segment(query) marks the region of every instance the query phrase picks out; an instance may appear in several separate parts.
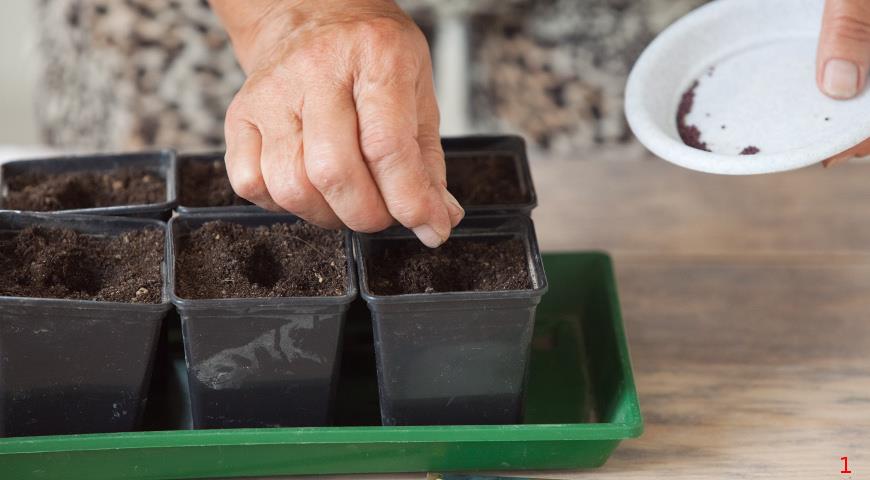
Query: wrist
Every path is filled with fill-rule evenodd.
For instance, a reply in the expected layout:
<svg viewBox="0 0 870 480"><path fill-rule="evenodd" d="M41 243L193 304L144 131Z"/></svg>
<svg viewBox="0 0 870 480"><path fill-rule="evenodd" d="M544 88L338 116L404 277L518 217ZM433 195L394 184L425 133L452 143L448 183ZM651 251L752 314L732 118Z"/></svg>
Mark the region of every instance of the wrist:
<svg viewBox="0 0 870 480"><path fill-rule="evenodd" d="M235 0L209 0L212 9L220 20L230 39L237 59L245 72L249 73L255 62L258 40L262 35L267 26L279 22L286 22L288 29L293 29L293 23L301 23L301 20L291 18L302 0L249 0L242 2Z"/></svg>
<svg viewBox="0 0 870 480"><path fill-rule="evenodd" d="M409 19L393 0L249 0L242 2L235 0L209 0L212 8L220 19L230 38L237 58L244 71L249 74L270 51L294 34L319 25L386 16Z"/></svg>

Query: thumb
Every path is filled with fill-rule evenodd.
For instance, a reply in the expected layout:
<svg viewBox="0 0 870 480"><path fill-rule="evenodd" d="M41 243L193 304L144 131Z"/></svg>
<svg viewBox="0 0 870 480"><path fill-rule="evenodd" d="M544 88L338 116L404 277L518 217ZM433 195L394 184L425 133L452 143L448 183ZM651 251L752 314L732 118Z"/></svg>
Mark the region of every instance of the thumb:
<svg viewBox="0 0 870 480"><path fill-rule="evenodd" d="M850 99L863 90L870 65L870 2L863 0L826 0L817 55L817 83L822 92L835 99Z"/></svg>

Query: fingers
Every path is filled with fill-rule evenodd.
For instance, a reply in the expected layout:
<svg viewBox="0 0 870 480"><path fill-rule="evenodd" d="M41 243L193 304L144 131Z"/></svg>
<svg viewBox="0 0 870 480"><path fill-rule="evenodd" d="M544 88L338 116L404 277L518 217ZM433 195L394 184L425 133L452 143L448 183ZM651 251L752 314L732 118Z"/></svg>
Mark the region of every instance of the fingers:
<svg viewBox="0 0 870 480"><path fill-rule="evenodd" d="M235 120L228 114L225 126L225 135L227 146L225 160L228 177L233 188L239 196L263 208L274 211L284 211L270 198L260 167L260 160L262 139L260 133L254 125L244 120Z"/></svg>
<svg viewBox="0 0 870 480"><path fill-rule="evenodd" d="M284 91L266 88L260 83L249 89L247 83L233 101L227 112L225 123L227 173L234 190L242 197L264 208L279 212L288 211L310 222L326 228L339 228L343 225L322 196L309 182L303 161L302 148L302 126L298 115L293 114L292 102L275 102L275 97L287 95Z"/></svg>
<svg viewBox="0 0 870 480"><path fill-rule="evenodd" d="M423 162L432 181L433 186L438 192L447 210L449 216L451 228L457 226L464 217L465 212L455 197L447 190L444 154L437 131L436 129L433 133L423 134L419 136L418 141Z"/></svg>
<svg viewBox="0 0 870 480"><path fill-rule="evenodd" d="M276 122L263 132L263 148L261 162L263 177L269 193L274 202L282 208L310 222L325 228L337 229L342 227L342 223L324 198L308 179L303 158L302 127L298 119L288 113L283 122Z"/></svg>
<svg viewBox="0 0 870 480"><path fill-rule="evenodd" d="M865 0L826 0L817 56L817 82L820 89L829 96L836 99L846 99L854 97L864 89L870 60L870 3Z"/></svg>
<svg viewBox="0 0 870 480"><path fill-rule="evenodd" d="M393 23L377 24L357 32L374 37L383 48L326 48L321 40L315 49L302 41L299 52L290 51L294 66L311 62L305 72L316 71L346 53L364 65L336 65L320 75L297 77L289 70L265 70L249 77L227 114L228 155L228 170L233 186L243 197L267 208L289 211L313 223L327 227L347 226L359 231L379 231L396 221L413 230L423 243L433 248L444 242L465 213L447 189L444 157L438 132L439 119L428 57L412 48L426 46L419 35L420 45L397 45L395 37L409 33ZM375 35L373 26L388 32Z"/></svg>
<svg viewBox="0 0 870 480"><path fill-rule="evenodd" d="M424 163L421 148L417 141L418 125L416 98L416 78L406 79L397 78L387 82L370 82L357 93L356 103L360 130L360 145L363 156L391 215L403 225L411 229L424 244L433 248L448 240L451 228L451 220L441 191L443 187L434 181ZM403 75L394 71L394 75Z"/></svg>
<svg viewBox="0 0 870 480"><path fill-rule="evenodd" d="M443 200L447 208L452 227L456 226L464 216L465 212L453 195L447 189L445 159L439 133L440 117L430 70L422 76L418 89L417 100L418 124L418 144L420 148L423 162L434 183L440 191Z"/></svg>
<svg viewBox="0 0 870 480"><path fill-rule="evenodd" d="M350 88L330 87L316 90L306 97L302 115L304 128L302 133L305 171L308 178L343 223L354 231L373 232L383 230L392 224L393 220L367 167L360 152L357 115Z"/></svg>

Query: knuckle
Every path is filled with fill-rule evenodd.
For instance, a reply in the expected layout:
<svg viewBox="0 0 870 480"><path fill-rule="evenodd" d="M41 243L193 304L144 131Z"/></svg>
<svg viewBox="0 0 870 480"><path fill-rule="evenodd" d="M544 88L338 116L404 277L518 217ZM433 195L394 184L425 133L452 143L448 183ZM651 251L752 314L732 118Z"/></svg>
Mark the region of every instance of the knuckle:
<svg viewBox="0 0 870 480"><path fill-rule="evenodd" d="M313 186L325 195L330 195L338 192L342 190L346 182L347 174L346 170L337 162L332 159L335 158L327 154L320 156L315 155L317 159L308 164L307 171L310 180Z"/></svg>
<svg viewBox="0 0 870 480"><path fill-rule="evenodd" d="M242 168L233 171L229 176L230 181L233 188L238 195L248 200L256 199L262 196L264 192L264 187L263 180L259 172L252 168Z"/></svg>
<svg viewBox="0 0 870 480"><path fill-rule="evenodd" d="M837 15L830 19L828 26L837 37L862 42L870 42L870 21L861 19L854 16L842 14L844 15Z"/></svg>
<svg viewBox="0 0 870 480"><path fill-rule="evenodd" d="M281 184L270 190L272 197L276 204L289 211L298 214L306 214L310 212L314 202L312 192L296 179L290 178L284 180Z"/></svg>
<svg viewBox="0 0 870 480"><path fill-rule="evenodd" d="M391 133L392 129L376 127L368 130L361 137L361 145L366 161L375 167L389 168L413 157L418 146L411 138L405 138L397 136Z"/></svg>
<svg viewBox="0 0 870 480"><path fill-rule="evenodd" d="M238 93L226 109L224 121L225 133L227 139L231 141L236 138L236 135L246 128L251 128L254 123L254 119L250 112L250 107L248 99L242 97Z"/></svg>
<svg viewBox="0 0 870 480"><path fill-rule="evenodd" d="M407 23L403 18L388 16L383 16L361 23L358 27L358 31L367 42L374 46L377 45L395 46L397 41L407 32Z"/></svg>
<svg viewBox="0 0 870 480"><path fill-rule="evenodd" d="M381 17L364 23L359 26L357 32L358 40L369 53L369 58L375 59L379 69L397 80L416 79L416 75L422 62L420 52L428 51L428 47L420 48L420 38L423 34L416 31L416 26L410 25L403 18Z"/></svg>
<svg viewBox="0 0 870 480"><path fill-rule="evenodd" d="M313 72L322 71L324 66L330 58L334 56L332 52L332 44L326 41L314 42L310 41L304 43L301 47L293 53L292 62L294 69L300 72Z"/></svg>

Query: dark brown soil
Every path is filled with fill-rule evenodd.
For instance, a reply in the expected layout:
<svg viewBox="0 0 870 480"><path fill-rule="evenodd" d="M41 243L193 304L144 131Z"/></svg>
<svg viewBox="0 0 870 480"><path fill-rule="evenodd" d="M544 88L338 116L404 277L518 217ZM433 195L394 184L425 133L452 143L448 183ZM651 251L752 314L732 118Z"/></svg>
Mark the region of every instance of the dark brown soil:
<svg viewBox="0 0 870 480"><path fill-rule="evenodd" d="M700 130L694 125L686 124L686 117L691 113L694 103L695 91L699 83L697 79L683 94L679 103L676 117L678 133L683 142L688 146L701 150L710 151L706 143L702 141Z"/></svg>
<svg viewBox="0 0 870 480"><path fill-rule="evenodd" d="M249 227L222 221L212 221L205 224L181 239L176 264L177 293L180 297L193 299L322 296L338 296L347 293L347 260L344 247L344 233L337 231L326 230L307 223L282 223L269 226Z"/></svg>
<svg viewBox="0 0 870 480"><path fill-rule="evenodd" d="M126 232L116 237L86 235L67 229L52 229L40 227L29 227L17 233L8 233L0 238L0 266L4 273L0 279L0 295L24 297L55 298L140 303L159 303L162 298L162 279L161 266L164 256L164 233L156 228Z"/></svg>
<svg viewBox="0 0 870 480"><path fill-rule="evenodd" d="M134 205L158 203L166 200L166 184L164 179L154 172L146 169L130 167L106 172L67 172L55 174L33 173L25 173L11 177L7 180L8 192L3 202L4 208L10 209L36 211L49 211L127 205Z"/></svg>
<svg viewBox="0 0 870 480"><path fill-rule="evenodd" d="M189 160L181 163L179 171L180 178L178 195L180 205L187 207L210 207L221 206L250 205L250 203L235 194L229 181L223 159L217 158L210 161Z"/></svg>
<svg viewBox="0 0 870 480"><path fill-rule="evenodd" d="M486 155L480 156L446 157L446 165L448 189L461 205L469 206L484 205L516 204L528 201L528 196L522 190L520 186L519 174L514 158L506 155Z"/></svg>
<svg viewBox="0 0 870 480"><path fill-rule="evenodd" d="M453 237L437 249L429 249L416 240L383 240L383 249L370 256L366 265L372 292L379 295L391 295L419 293L478 291L492 291L529 289L533 286L528 268L526 250L522 241L515 238L481 239Z"/></svg>
<svg viewBox="0 0 870 480"><path fill-rule="evenodd" d="M678 132L683 142L688 146L701 150L710 151L707 144L702 139L702 133L696 125L686 124L686 118L692 111L694 104L695 91L700 83L696 80L682 95L678 108L676 118ZM743 155L753 155L759 153L760 149L755 146L747 146L738 154ZM712 76L714 70L712 66L708 71L708 76ZM726 124L721 125L722 130L726 129Z"/></svg>

